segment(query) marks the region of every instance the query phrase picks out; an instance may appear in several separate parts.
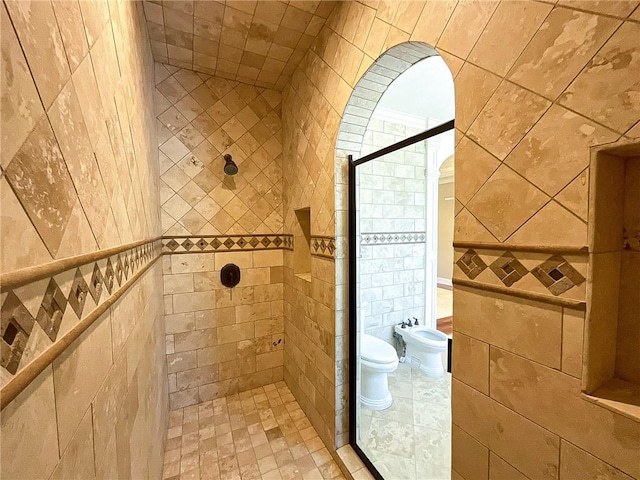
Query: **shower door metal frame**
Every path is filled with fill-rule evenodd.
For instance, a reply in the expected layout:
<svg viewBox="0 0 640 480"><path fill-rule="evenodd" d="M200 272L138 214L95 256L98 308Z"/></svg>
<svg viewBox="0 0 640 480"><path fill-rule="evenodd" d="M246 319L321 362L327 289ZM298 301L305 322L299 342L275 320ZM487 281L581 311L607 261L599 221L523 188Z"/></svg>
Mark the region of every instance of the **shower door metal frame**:
<svg viewBox="0 0 640 480"><path fill-rule="evenodd" d="M357 311L356 293L357 277L357 264L356 259L357 247L356 242L357 222L356 199L356 167L401 149L436 136L454 129L455 123L453 119L438 126L431 128L411 137L354 160L351 154L348 157L348 227L349 303L348 307L349 315L349 426L349 443L353 449L372 475L378 480L385 480L378 470L357 443L356 432L356 410L359 400L356 396L357 376Z"/></svg>

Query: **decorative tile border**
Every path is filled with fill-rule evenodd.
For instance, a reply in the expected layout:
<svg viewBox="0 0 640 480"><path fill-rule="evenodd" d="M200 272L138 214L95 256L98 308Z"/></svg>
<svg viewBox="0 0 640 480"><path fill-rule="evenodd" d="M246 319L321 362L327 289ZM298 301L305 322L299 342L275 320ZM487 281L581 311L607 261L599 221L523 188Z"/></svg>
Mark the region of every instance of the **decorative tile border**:
<svg viewBox="0 0 640 480"><path fill-rule="evenodd" d="M289 239L287 235L275 234L268 234L266 235L224 235L216 236L212 235L206 236L168 236L162 237L162 253L167 254L194 253L236 251L246 251L276 249L282 249L286 243L290 242L292 246L293 238Z"/></svg>
<svg viewBox="0 0 640 480"><path fill-rule="evenodd" d="M551 256L541 263L534 267L529 269L508 250L503 252L498 258L488 265L473 248L468 248L455 263L469 280L474 280L488 268L505 287L509 288L526 278L530 274L554 296L558 296L572 289L581 285L586 281L585 277L572 266L569 261L561 255L557 254Z"/></svg>
<svg viewBox="0 0 640 480"><path fill-rule="evenodd" d="M383 232L379 233L364 233L360 235L360 241L362 246L371 245L402 244L412 244L425 243L426 239L426 234L423 232Z"/></svg>
<svg viewBox="0 0 640 480"><path fill-rule="evenodd" d="M119 290L127 281L161 254L161 240L154 240L111 255L101 256L101 252L95 252L93 260L45 278L37 278L32 282L11 288L3 288L3 300L0 309L0 365L3 370L0 375L3 383L23 367L23 355L28 352L29 360L33 360L44 349L55 343L62 326L65 324L65 331L93 312L99 305L103 304ZM44 337L37 329L43 331L50 343L43 341Z"/></svg>
<svg viewBox="0 0 640 480"><path fill-rule="evenodd" d="M310 245L311 255L327 258L334 259L336 250L335 237L321 236L311 236L310 241Z"/></svg>

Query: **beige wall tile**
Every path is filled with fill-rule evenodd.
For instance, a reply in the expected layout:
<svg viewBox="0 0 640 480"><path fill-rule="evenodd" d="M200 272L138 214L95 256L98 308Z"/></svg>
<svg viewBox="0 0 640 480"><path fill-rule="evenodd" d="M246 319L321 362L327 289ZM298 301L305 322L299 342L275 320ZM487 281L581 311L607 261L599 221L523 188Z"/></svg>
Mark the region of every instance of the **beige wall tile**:
<svg viewBox="0 0 640 480"><path fill-rule="evenodd" d="M551 196L555 195L589 165L588 147L596 144L609 143L618 139L617 134L559 106L553 105L504 161L508 165ZM557 158L562 158L563 162L558 162Z"/></svg>
<svg viewBox="0 0 640 480"><path fill-rule="evenodd" d="M456 425L452 425L452 469L461 474L464 478L487 479L489 471L489 450Z"/></svg>
<svg viewBox="0 0 640 480"><path fill-rule="evenodd" d="M4 5L0 11L3 34L3 40L1 46L5 66L2 70L1 84L2 90L1 136L3 146L0 161L3 168L7 166L22 144L27 138L43 113L43 108L27 63Z"/></svg>
<svg viewBox="0 0 640 480"><path fill-rule="evenodd" d="M56 255L65 229L73 208L76 202L76 194L59 147L47 118L43 116L37 125L5 171L7 177L27 213L52 255ZM32 162L33 157L41 158L40 162Z"/></svg>
<svg viewBox="0 0 640 480"><path fill-rule="evenodd" d="M478 191L466 207L499 241L504 241L541 208L550 199L547 195L525 180L503 164L497 169Z"/></svg>
<svg viewBox="0 0 640 480"><path fill-rule="evenodd" d="M464 64L455 78L456 108L456 127L465 133L493 94L501 81L500 77L468 62ZM469 94L472 90L474 94Z"/></svg>
<svg viewBox="0 0 640 480"><path fill-rule="evenodd" d="M56 468L50 478L55 480L62 479L76 479L80 480L96 478L94 462L94 448L91 409L88 409L81 421L68 446L62 455Z"/></svg>
<svg viewBox="0 0 640 480"><path fill-rule="evenodd" d="M453 350L452 369L452 373L455 378L478 390L487 395L489 391L489 345L466 335L456 332L455 339L456 346Z"/></svg>
<svg viewBox="0 0 640 480"><path fill-rule="evenodd" d="M86 409L90 404L112 363L110 324L109 314L98 319L95 323L76 340L73 345L54 361L53 366L60 447L65 450Z"/></svg>
<svg viewBox="0 0 640 480"><path fill-rule="evenodd" d="M452 385L452 411L454 424L466 432L530 478L557 478L560 443L559 437L551 433L492 399L454 379ZM535 456L528 454L532 449L536 452Z"/></svg>
<svg viewBox="0 0 640 480"><path fill-rule="evenodd" d="M543 24L526 48L508 75L509 80L513 81L550 99L555 99L561 94L575 76L580 71L618 26L620 22L614 19L564 8L555 8L545 20Z"/></svg>
<svg viewBox="0 0 640 480"><path fill-rule="evenodd" d="M581 397L580 380L496 348L491 349L491 370L490 385L491 397L572 443L622 470L632 476L637 476L640 468L637 461L637 451L640 446L640 424L628 418L590 403ZM589 434L594 431L598 431L597 435Z"/></svg>
<svg viewBox="0 0 640 480"><path fill-rule="evenodd" d="M467 132L468 136L477 142L501 160L505 158L540 118L551 104L541 97L519 87L509 82L503 81L478 116Z"/></svg>
<svg viewBox="0 0 640 480"><path fill-rule="evenodd" d="M469 60L484 68L501 76L506 74L538 29L551 10L551 5L534 2L501 2L469 55ZM506 43L505 39L510 39Z"/></svg>
<svg viewBox="0 0 640 480"><path fill-rule="evenodd" d="M490 451L489 466L489 480L527 480L527 477L502 459L497 455Z"/></svg>
<svg viewBox="0 0 640 480"><path fill-rule="evenodd" d="M461 58L467 58L473 47L499 3L498 1L477 2L466 0L458 3L439 40L437 46Z"/></svg>
<svg viewBox="0 0 640 480"><path fill-rule="evenodd" d="M45 108L49 107L70 76L69 66L64 52L64 48L52 6L51 1L20 1L15 0L5 2L28 61ZM47 48L40 47L47 44Z"/></svg>
<svg viewBox="0 0 640 480"><path fill-rule="evenodd" d="M582 367L584 328L584 312L564 308L563 312L562 371L577 378L581 378L582 372Z"/></svg>
<svg viewBox="0 0 640 480"><path fill-rule="evenodd" d="M0 183L0 200L2 204L2 209L0 219L0 233L2 240L2 247L0 251L0 270L5 272L30 266L35 263L40 264L51 261L52 257L33 226L5 178L1 178Z"/></svg>
<svg viewBox="0 0 640 480"><path fill-rule="evenodd" d="M625 99L636 95L639 89L638 84L629 80L636 77L640 71L640 63L634 54L636 44L634 40L640 32L640 26L636 23L626 22L614 34L574 81L560 97L561 103L619 132L624 132L637 122L640 111L635 102L626 102ZM614 65L615 58L620 58L625 57L625 62ZM598 94L594 96L594 85L602 85L602 89L598 89ZM596 68L606 64L610 68Z"/></svg>
<svg viewBox="0 0 640 480"><path fill-rule="evenodd" d="M565 480L577 478L588 480L599 478L605 478L618 480L631 480L631 477L610 465L570 443L563 440L561 443L561 455L560 480Z"/></svg>
<svg viewBox="0 0 640 480"><path fill-rule="evenodd" d="M519 244L548 245L569 245L581 247L587 245L587 223L571 213L555 201L550 201L536 213L508 239L507 243Z"/></svg>
<svg viewBox="0 0 640 480"><path fill-rule="evenodd" d="M455 194L457 199L463 204L467 204L482 185L501 164L498 160L467 137L464 137L457 146L456 153L455 176Z"/></svg>
<svg viewBox="0 0 640 480"><path fill-rule="evenodd" d="M2 411L1 420L1 435L3 447L1 453L1 470L3 478L29 478L48 477L58 463L59 457L57 434L56 409L52 368L48 367L10 404ZM36 456L32 455L32 449L23 449L24 445L29 445L34 448L38 448L40 454ZM20 438L21 442L16 442L15 438Z"/></svg>
<svg viewBox="0 0 640 480"><path fill-rule="evenodd" d="M519 299L517 300L507 296L480 291L464 287L454 287L454 330L513 352L552 367L560 368L561 356L562 312L561 307Z"/></svg>

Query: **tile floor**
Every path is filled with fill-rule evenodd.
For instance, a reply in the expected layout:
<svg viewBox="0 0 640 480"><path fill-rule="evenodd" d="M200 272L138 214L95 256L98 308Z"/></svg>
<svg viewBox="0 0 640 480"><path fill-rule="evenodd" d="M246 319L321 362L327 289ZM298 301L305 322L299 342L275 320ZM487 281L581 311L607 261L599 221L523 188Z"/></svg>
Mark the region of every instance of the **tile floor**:
<svg viewBox="0 0 640 480"><path fill-rule="evenodd" d="M172 411L170 417L164 464L163 479L180 480L219 479L232 480L278 480L301 479L305 480L344 479L342 473L284 382L279 382L264 387Z"/></svg>
<svg viewBox="0 0 640 480"><path fill-rule="evenodd" d="M389 387L394 400L390 408L378 412L361 408L360 440L358 443L386 480L447 480L451 478L450 466L451 460L451 375L447 373L439 379L430 378L406 363L400 364L395 373L389 375Z"/></svg>

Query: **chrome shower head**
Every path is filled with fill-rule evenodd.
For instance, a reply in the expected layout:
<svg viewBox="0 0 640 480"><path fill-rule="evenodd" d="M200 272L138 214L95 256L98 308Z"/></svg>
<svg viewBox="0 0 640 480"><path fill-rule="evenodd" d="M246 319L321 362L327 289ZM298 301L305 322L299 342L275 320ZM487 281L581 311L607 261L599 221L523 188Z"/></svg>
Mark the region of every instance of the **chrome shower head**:
<svg viewBox="0 0 640 480"><path fill-rule="evenodd" d="M226 175L230 175L232 176L237 174L238 172L238 168L234 161L233 160L231 155L229 154L225 154L224 156L225 164L224 168L224 172Z"/></svg>

